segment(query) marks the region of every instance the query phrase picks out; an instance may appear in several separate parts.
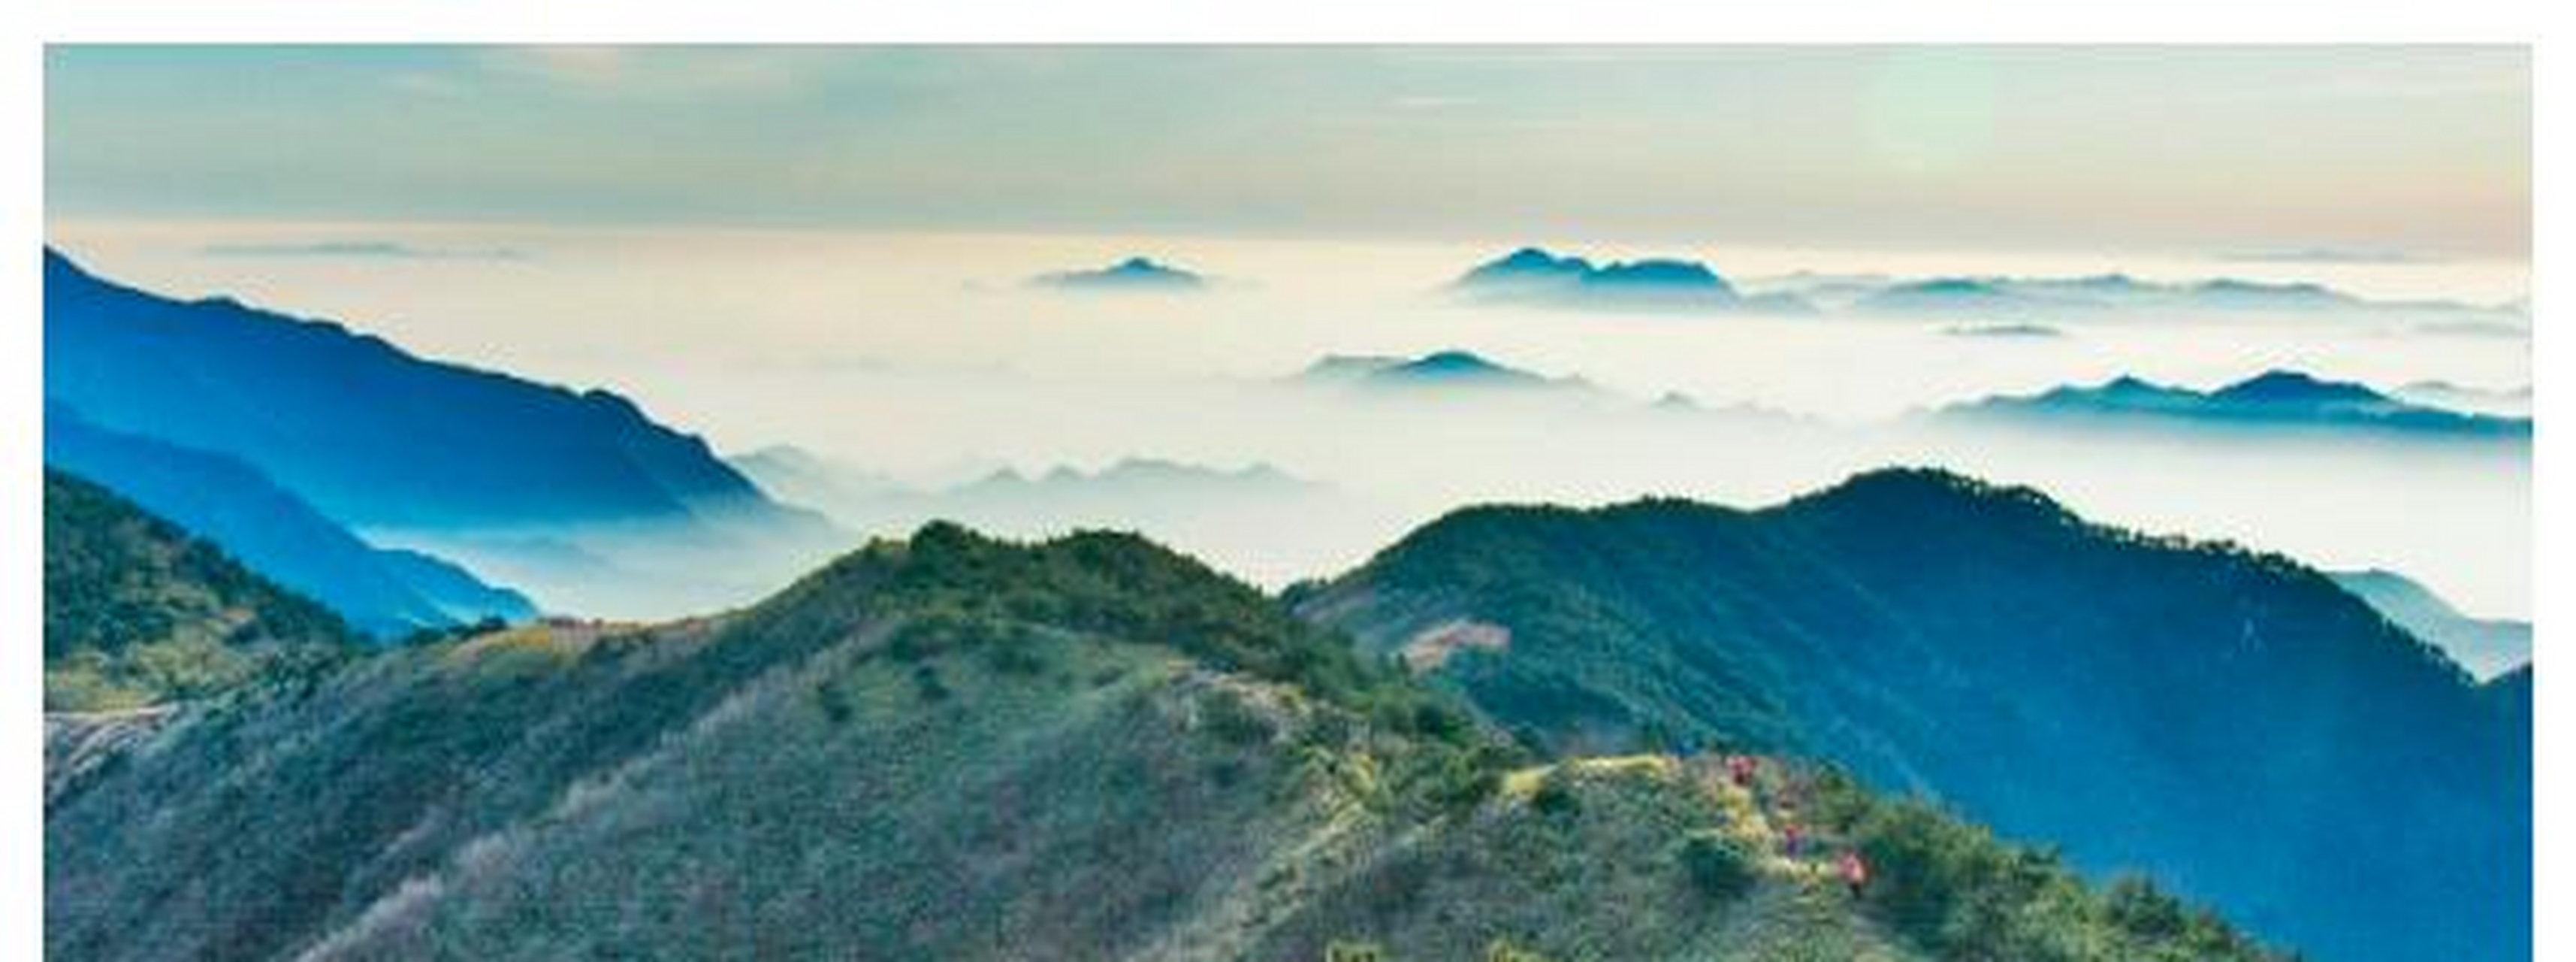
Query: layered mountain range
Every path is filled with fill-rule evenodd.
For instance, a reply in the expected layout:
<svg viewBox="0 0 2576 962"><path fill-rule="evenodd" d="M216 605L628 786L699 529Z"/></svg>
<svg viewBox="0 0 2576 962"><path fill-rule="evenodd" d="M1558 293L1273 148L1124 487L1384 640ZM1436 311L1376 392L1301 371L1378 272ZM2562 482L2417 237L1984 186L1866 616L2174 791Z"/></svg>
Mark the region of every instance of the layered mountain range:
<svg viewBox="0 0 2576 962"><path fill-rule="evenodd" d="M668 614L744 601L826 554L842 537L818 517L775 505L694 437L653 422L632 401L607 391L580 392L421 357L331 322L298 318L219 298L187 302L105 281L48 248L44 269L46 402L102 432L136 439L245 468L375 547L423 550L524 591L542 606L579 612ZM145 482L116 475L121 459L90 464L95 479L112 487ZM366 605L345 613L373 623L381 612Z"/></svg>
<svg viewBox="0 0 2576 962"><path fill-rule="evenodd" d="M1361 567L1270 596L1143 537L1074 529L1178 525L1228 515L1274 529L1317 526L1331 491L1265 466L1223 471L1147 459L916 489L785 448L725 461L626 402L421 359L347 330L220 301L173 301L103 282L47 252L48 465L46 578L48 954L71 959L848 957L1314 959L1331 950L1409 958L2263 959L2270 944L2332 962L2529 956L2531 668L2478 680L2426 641L2457 627L2378 578L2323 575L2285 557L2095 525L2039 493L1930 470L1882 470L1758 511L1664 498L1596 508L1464 508L1400 537ZM2099 416L2515 438L2513 429L2300 375L2271 374L2211 392L2122 385L2048 396ZM1374 398L1593 397L1599 389L1460 352L1328 359L1291 383ZM489 614L524 621L534 605L483 576L526 587L544 604L637 592L683 617L459 627ZM772 497L911 532L820 563L840 529ZM1693 272L1549 261L1556 272L1707 287ZM350 625L444 627L399 646L364 645ZM464 567L393 548L432 542ZM1048 540L1014 543L936 517Z"/></svg>
<svg viewBox="0 0 2576 962"><path fill-rule="evenodd" d="M45 456L46 464L112 485L119 494L227 550L266 575L325 604L364 631L387 640L423 628L441 628L493 618L520 622L538 614L532 602L516 591L487 584L459 566L420 552L374 547L247 464L232 458L102 428L65 406L53 403L46 410Z"/></svg>

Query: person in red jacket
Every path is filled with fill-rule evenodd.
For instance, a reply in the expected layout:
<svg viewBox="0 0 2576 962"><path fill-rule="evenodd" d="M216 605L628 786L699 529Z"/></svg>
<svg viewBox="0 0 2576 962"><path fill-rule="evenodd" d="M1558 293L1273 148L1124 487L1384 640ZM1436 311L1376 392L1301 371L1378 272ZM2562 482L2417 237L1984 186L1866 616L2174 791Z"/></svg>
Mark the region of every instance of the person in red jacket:
<svg viewBox="0 0 2576 962"><path fill-rule="evenodd" d="M1756 768L1756 762L1752 757L1740 754L1727 756L1726 767L1731 780L1737 787L1749 787L1752 783Z"/></svg>
<svg viewBox="0 0 2576 962"><path fill-rule="evenodd" d="M1858 899L1864 895L1869 876L1867 865L1857 852L1846 851L1839 860L1839 872L1854 899Z"/></svg>

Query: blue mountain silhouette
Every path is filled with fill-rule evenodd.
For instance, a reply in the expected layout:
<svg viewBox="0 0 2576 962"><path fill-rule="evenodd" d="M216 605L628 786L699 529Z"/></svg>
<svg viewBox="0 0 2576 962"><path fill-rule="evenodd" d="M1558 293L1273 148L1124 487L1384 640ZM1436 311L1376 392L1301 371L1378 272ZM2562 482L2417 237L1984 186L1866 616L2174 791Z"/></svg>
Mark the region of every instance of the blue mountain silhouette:
<svg viewBox="0 0 2576 962"><path fill-rule="evenodd" d="M1479 300L1517 302L1569 307L1642 308L1684 311L1747 312L1813 314L1813 306L1791 295L1745 295L1712 269L1699 262L1669 258L1650 258L1633 261L1596 263L1580 256L1561 256L1537 247L1526 247L1472 269L1452 285L1454 291Z"/></svg>
<svg viewBox="0 0 2576 962"><path fill-rule="evenodd" d="M488 371L419 358L381 340L326 322L295 318L224 299L180 301L104 281L48 248L44 269L45 387L47 399L62 402L102 427L231 457L247 464L343 524L423 527L682 519L707 512L774 512L753 486L714 456L703 441L653 422L630 400L605 391L577 392Z"/></svg>
<svg viewBox="0 0 2576 962"><path fill-rule="evenodd" d="M239 460L96 427L65 406L49 405L45 415L45 459L48 465L102 485L224 549L252 569L331 608L357 628L379 637L397 636L419 628L444 627L493 617L516 621L536 615L534 604L517 592L489 585L458 566L423 553L375 548Z"/></svg>
<svg viewBox="0 0 2576 962"><path fill-rule="evenodd" d="M2405 401L2356 383L2325 380L2297 371L2273 370L2207 392L2168 386L2124 376L2090 387L2065 386L2034 395L1994 397L1942 410L1943 416L1969 419L2221 426L2349 430L2432 437L2528 439L2532 427L2529 419L2459 412Z"/></svg>
<svg viewBox="0 0 2576 962"><path fill-rule="evenodd" d="M1041 286L1070 290L1103 291L1132 290L1179 291L1204 289L1209 283L1202 275L1143 256L1132 256L1122 261L1099 269L1062 272L1041 276L1034 281Z"/></svg>

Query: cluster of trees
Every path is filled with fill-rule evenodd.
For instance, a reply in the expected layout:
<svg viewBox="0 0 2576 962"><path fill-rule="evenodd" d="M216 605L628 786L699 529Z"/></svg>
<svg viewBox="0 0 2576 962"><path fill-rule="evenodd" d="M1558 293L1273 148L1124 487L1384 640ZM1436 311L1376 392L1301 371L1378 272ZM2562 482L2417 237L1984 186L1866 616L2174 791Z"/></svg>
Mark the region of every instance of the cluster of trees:
<svg viewBox="0 0 2576 962"><path fill-rule="evenodd" d="M2141 877L2124 876L2103 889L2090 887L2052 851L2003 843L1982 827L1956 818L1920 799L1873 797L1843 775L1827 772L1818 777L1815 811L1823 827L1861 854L1871 871L1863 897L1865 909L1903 937L1943 960L2015 959L2030 962L2184 962L2188 960L2264 960L2277 958L2270 950L2239 933L2208 909L2189 906Z"/></svg>
<svg viewBox="0 0 2576 962"><path fill-rule="evenodd" d="M864 584L878 614L899 613L904 623L887 645L891 656L916 663L953 651L974 651L998 671L1031 674L1045 669L1048 647L1104 635L1168 646L1212 668L1292 687L1322 707L1298 735L1313 752L1336 752L1358 747L1385 750L1384 802L1460 811L1490 795L1504 771L1527 756L1481 731L1473 715L1452 696L1411 683L1399 670L1363 656L1345 635L1296 618L1258 590L1130 533L1085 532L1037 544L1008 543L944 522L927 525L904 542L881 542L836 563L793 590L819 595L833 585Z"/></svg>

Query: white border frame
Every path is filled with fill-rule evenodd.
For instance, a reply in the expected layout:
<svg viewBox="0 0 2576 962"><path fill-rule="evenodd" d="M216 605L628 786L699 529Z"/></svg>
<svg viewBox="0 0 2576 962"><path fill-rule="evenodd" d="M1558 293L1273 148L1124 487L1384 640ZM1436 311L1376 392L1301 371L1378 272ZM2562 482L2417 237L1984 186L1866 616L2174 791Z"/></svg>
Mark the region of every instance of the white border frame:
<svg viewBox="0 0 2576 962"><path fill-rule="evenodd" d="M4 162L11 256L0 262L0 401L8 412L0 447L0 640L19 665L0 677L0 958L41 959L41 742L39 485L41 388L38 248L43 244L43 44L53 42L1372 42L1596 42L2507 43L2533 46L2534 96L2533 364L2538 416L2535 492L2551 492L2570 464L2564 425L2576 410L2561 391L2574 338L2554 335L2550 287L2567 273L2568 197L2546 174L2568 162L2566 117L2553 121L2545 107L2566 105L2566 76L2545 36L2556 26L2535 0L2094 0L1984 0L1940 4L1895 0L1800 0L1794 4L1624 0L1590 2L1311 0L1294 5L1195 0L948 0L931 4L664 0L23 0L5 6L10 41L0 52L0 98L12 130ZM2576 925L2567 913L2571 877L2550 872L2576 844L2576 833L2543 817L2535 833L2535 958L2576 958ZM2535 813L2553 813L2571 798L2568 730L2576 718L2541 698L2536 706ZM2539 495L2534 583L2545 586L2573 577L2568 515L2548 495ZM2543 661L2575 635L2576 603L2543 589L2533 610Z"/></svg>

